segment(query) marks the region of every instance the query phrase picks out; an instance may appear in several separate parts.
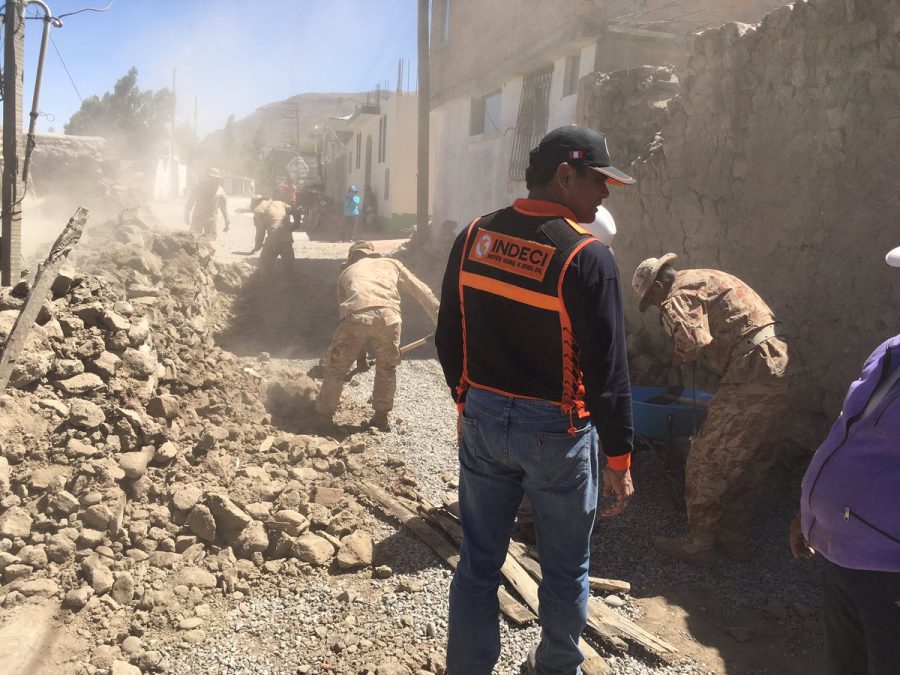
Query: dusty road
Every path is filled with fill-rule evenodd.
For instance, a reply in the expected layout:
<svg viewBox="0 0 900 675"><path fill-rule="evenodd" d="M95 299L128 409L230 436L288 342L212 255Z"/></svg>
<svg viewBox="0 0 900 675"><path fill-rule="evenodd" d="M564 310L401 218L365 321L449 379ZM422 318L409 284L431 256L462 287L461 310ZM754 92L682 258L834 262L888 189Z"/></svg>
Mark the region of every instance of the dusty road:
<svg viewBox="0 0 900 675"><path fill-rule="evenodd" d="M150 469L154 488L126 511L127 545L148 533L160 541L143 549L165 553L147 568L143 555L126 551L118 540L97 547L117 575L131 574L140 585L141 599L122 606L105 594L79 612L31 609L31 604L0 600L0 642L16 644L23 625L39 640L22 641L21 650L40 654L44 663L0 672L106 673L115 660L129 661L147 672L196 673L441 673L450 570L413 535L351 495L359 481L412 487L434 503L455 486L455 413L431 347L414 353L400 365L394 431L384 434L364 430L373 373L363 374L346 392L338 418L344 448L336 460L332 443L305 454L292 449L298 439L262 412L257 391L247 385L247 372L304 373L319 361L337 321L333 287L348 244L311 242L295 234L296 260L272 275L250 274L234 295L230 322L215 331L216 344L185 365L204 370L205 375L184 374L201 388L186 394L177 381L165 388L180 395L187 414L182 423L196 447L184 464ZM784 530L794 508L794 478L780 467L769 484L755 524L756 558L744 566L722 561L713 570L700 572L662 559L650 546L651 535L684 531L684 516L672 508L661 463L652 452L639 452L634 467L637 494L624 517L598 522L594 539L591 575L631 581L631 593L614 601L619 611L678 647L680 655L665 665L636 650L628 655L604 654L615 673L815 673L820 631L811 567L791 561ZM172 571L154 563L169 560L169 549L195 541L169 519L168 495L180 482L205 481L224 487L254 515L294 507L284 486L310 480L334 486L346 495L329 515L298 502L317 530L340 538L359 531L374 542L374 566L348 572L282 558L234 561L227 547L192 545L190 566L173 557ZM502 622L504 645L497 673L516 673L539 633L536 627L521 629ZM249 249L253 231L249 214L234 214L231 229L215 241L217 261L255 263L236 252ZM405 305L405 339L420 337L431 329L420 309ZM181 204L162 204L154 208L170 232L181 229ZM211 425L223 427L228 438L219 452L208 452ZM180 338L169 340L169 353L186 355Z"/></svg>

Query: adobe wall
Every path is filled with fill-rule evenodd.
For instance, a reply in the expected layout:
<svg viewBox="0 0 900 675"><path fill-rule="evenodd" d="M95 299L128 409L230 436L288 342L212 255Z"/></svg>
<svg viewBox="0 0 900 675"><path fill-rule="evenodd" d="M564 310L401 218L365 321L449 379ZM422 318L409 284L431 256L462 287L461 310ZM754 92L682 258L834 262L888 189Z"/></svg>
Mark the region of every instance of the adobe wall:
<svg viewBox="0 0 900 675"><path fill-rule="evenodd" d="M809 365L817 393L814 399L833 420L847 387L875 346L900 330L900 271L886 267L883 255L900 241L900 0L810 0L774 11L757 26L730 24L697 35L686 72L678 74L682 93L668 103L661 124L652 115L636 114L648 106L642 91L634 87L631 101L611 107L622 78L586 78L582 82L579 122L609 132L613 153L619 137L630 147L636 126L644 131L644 155L630 167L639 183L631 188L615 188L608 205L616 218L619 233L614 244L623 279L629 330L642 331L662 359L665 346L654 309L641 316L629 280L640 259L676 251L682 267L714 267L734 273L756 289L787 325ZM613 161L628 168L628 160L620 154Z"/></svg>

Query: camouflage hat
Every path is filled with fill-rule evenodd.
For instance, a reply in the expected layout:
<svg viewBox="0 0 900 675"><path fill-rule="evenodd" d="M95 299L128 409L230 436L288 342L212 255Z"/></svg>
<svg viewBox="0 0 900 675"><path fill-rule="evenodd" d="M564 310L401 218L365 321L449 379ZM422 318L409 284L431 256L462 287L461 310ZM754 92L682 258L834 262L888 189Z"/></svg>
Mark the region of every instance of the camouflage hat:
<svg viewBox="0 0 900 675"><path fill-rule="evenodd" d="M348 258L352 258L356 254L360 254L368 256L373 255L375 252L374 245L368 241L356 241L350 247L348 253Z"/></svg>
<svg viewBox="0 0 900 675"><path fill-rule="evenodd" d="M634 273L632 281L632 288L641 297L639 308L642 313L646 310L650 302L649 291L659 272L665 265L673 263L677 260L677 254L669 252L659 258L649 258L641 262L637 267Z"/></svg>
<svg viewBox="0 0 900 675"><path fill-rule="evenodd" d="M893 249L887 253L886 257L886 261L889 266L897 268L900 268L900 246Z"/></svg>

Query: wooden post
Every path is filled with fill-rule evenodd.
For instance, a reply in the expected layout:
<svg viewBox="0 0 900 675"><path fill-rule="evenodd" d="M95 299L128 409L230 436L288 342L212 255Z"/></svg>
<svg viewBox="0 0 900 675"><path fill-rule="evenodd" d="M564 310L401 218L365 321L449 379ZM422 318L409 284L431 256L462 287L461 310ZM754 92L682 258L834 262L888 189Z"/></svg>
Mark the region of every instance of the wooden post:
<svg viewBox="0 0 900 675"><path fill-rule="evenodd" d="M58 270L81 236L88 216L88 211L83 207L79 207L54 244L47 258L38 268L31 291L24 304L9 334L0 354L0 395L5 390L19 355L23 348L30 329L37 317L51 287L57 276Z"/></svg>
<svg viewBox="0 0 900 675"><path fill-rule="evenodd" d="M417 230L420 237L428 234L429 200L429 146L430 128L429 124L430 112L430 79L429 0L418 0L418 136L417 159Z"/></svg>
<svg viewBox="0 0 900 675"><path fill-rule="evenodd" d="M3 159L2 192L2 223L0 233L0 285L10 286L18 282L21 270L21 208L20 201L24 194L19 172L19 143L22 132L24 42L24 8L20 0L6 0L5 5L3 89Z"/></svg>

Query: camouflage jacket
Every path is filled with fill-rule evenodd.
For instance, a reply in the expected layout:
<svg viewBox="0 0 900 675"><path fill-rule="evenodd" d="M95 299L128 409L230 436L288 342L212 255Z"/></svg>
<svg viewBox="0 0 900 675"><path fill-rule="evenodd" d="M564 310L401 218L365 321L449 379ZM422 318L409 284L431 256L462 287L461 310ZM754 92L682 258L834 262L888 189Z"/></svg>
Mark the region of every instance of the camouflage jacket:
<svg viewBox="0 0 900 675"><path fill-rule="evenodd" d="M374 308L385 308L394 311L399 322L400 313L400 290L407 292L421 305L433 322L437 321L438 300L427 286L407 269L402 263L395 259L378 257L366 257L346 267L339 277L338 286L338 299L340 315L342 320L355 313Z"/></svg>
<svg viewBox="0 0 900 675"><path fill-rule="evenodd" d="M289 206L281 201L268 199L260 202L253 210L254 225L258 228L264 228L267 234L271 236L277 232L290 230Z"/></svg>
<svg viewBox="0 0 900 675"><path fill-rule="evenodd" d="M738 278L717 270L697 269L678 271L670 292L660 309L660 320L663 327L675 342L675 363L680 364L702 359L708 368L732 382L751 381L767 375L782 375L788 363L787 346L782 338L773 338L744 354L738 347L747 337L758 329L776 323L773 312L757 293Z"/></svg>

